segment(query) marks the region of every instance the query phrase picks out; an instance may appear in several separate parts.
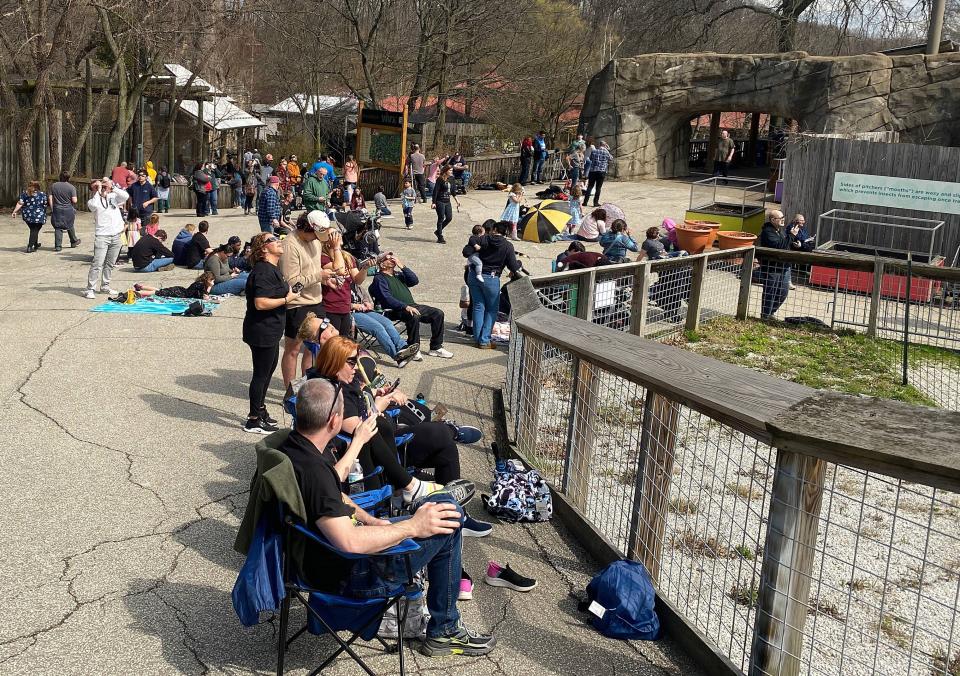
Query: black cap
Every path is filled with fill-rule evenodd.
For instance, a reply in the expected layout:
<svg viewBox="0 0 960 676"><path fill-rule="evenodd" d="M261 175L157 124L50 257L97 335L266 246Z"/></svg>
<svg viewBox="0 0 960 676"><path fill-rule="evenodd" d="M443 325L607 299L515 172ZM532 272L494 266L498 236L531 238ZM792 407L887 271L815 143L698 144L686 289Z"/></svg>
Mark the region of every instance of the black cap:
<svg viewBox="0 0 960 676"><path fill-rule="evenodd" d="M242 241L240 237L235 235L229 238L227 244L232 245L238 243Z"/></svg>

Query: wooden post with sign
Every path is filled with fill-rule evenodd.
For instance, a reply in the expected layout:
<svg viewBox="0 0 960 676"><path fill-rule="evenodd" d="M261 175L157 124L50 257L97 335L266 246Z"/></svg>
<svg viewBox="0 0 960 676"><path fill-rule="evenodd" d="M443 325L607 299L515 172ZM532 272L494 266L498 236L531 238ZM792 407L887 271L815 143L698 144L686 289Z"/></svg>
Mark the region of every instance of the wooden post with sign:
<svg viewBox="0 0 960 676"><path fill-rule="evenodd" d="M355 156L361 168L368 167L380 168L396 173L398 178L395 190L387 192L393 192L396 197L402 189L402 173L406 163L408 111L406 106L399 112L364 107L363 101L360 101L358 107L356 151ZM375 140L379 137L397 137L398 147L391 141L380 143Z"/></svg>

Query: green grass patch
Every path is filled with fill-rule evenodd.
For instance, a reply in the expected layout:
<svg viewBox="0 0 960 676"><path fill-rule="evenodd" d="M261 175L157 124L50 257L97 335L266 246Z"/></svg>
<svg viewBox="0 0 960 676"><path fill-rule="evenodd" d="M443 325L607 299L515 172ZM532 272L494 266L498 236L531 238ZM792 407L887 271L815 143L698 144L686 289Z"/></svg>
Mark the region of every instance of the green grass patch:
<svg viewBox="0 0 960 676"><path fill-rule="evenodd" d="M873 339L862 334L846 331L834 332L808 327L799 327L779 322L764 322L750 319L741 321L728 317L719 317L701 325L694 341L681 341L679 346L719 360L754 369L814 388L866 395L931 406L937 406L935 402L911 385L903 386L899 374L899 366L902 352L899 344L892 341ZM960 369L960 356L950 351L927 346L911 347L911 359L942 364L947 360L955 360Z"/></svg>

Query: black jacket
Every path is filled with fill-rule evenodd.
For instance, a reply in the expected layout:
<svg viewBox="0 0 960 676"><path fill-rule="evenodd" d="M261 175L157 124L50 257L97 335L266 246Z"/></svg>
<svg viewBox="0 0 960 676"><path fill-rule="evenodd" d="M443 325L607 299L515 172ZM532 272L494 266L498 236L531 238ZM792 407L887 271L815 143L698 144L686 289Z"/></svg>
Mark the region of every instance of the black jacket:
<svg viewBox="0 0 960 676"><path fill-rule="evenodd" d="M197 232L193 236L190 242L186 247L184 265L189 268L195 267L200 261L204 260L206 255L205 250L210 247L207 237L203 233Z"/></svg>
<svg viewBox="0 0 960 676"><path fill-rule="evenodd" d="M771 222L765 222L762 228L760 236L759 247L763 248L780 249L785 250L790 249L790 234L785 230L778 230ZM764 260L761 251L760 254L760 262L762 267L767 268L775 268L780 271L788 269L789 265L780 261Z"/></svg>
<svg viewBox="0 0 960 676"><path fill-rule="evenodd" d="M518 272L521 266L516 257L514 248L511 242L501 236L483 235L485 236L472 236L462 252L465 258L477 253L483 265L483 272L499 277L506 266L511 272ZM475 243L481 246L479 251L474 248Z"/></svg>
<svg viewBox="0 0 960 676"><path fill-rule="evenodd" d="M152 235L144 234L129 251L130 258L135 268L140 269L146 267L152 261L157 258L173 258L173 253L165 247L161 241Z"/></svg>

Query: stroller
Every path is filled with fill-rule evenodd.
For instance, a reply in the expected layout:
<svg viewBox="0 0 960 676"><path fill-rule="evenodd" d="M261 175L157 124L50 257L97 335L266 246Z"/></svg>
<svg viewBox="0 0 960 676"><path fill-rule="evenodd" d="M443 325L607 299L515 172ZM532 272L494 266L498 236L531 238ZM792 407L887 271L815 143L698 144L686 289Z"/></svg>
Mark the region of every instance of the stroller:
<svg viewBox="0 0 960 676"><path fill-rule="evenodd" d="M358 260L363 260L380 255L379 240L380 220L378 215L354 211L336 212L336 220L343 234L343 247Z"/></svg>

